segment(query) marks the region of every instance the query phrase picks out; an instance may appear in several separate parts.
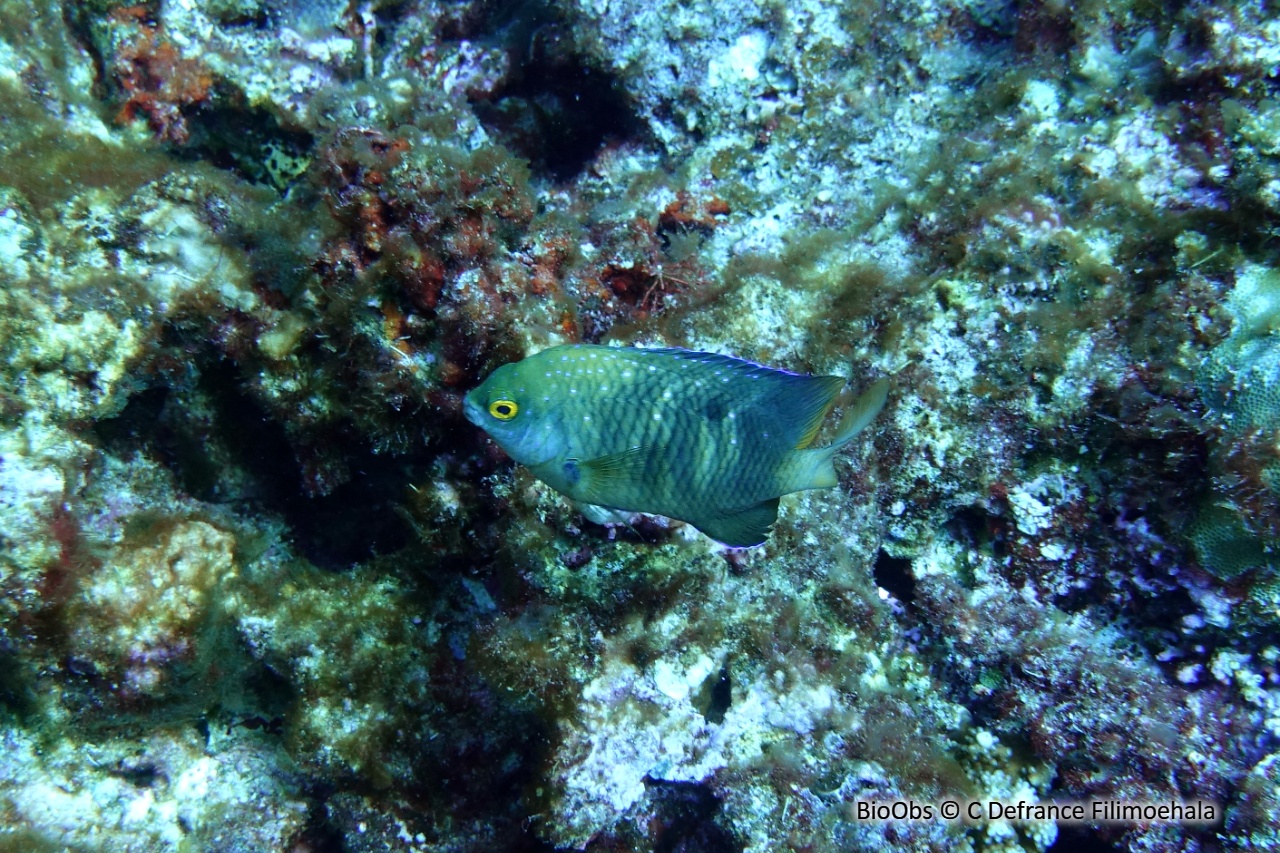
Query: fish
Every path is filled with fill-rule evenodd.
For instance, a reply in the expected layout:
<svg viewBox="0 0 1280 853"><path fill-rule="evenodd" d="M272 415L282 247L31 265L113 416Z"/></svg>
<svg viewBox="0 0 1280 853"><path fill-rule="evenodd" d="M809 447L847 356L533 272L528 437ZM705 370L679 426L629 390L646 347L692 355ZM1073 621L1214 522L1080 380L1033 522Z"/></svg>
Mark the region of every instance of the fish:
<svg viewBox="0 0 1280 853"><path fill-rule="evenodd" d="M761 545L771 532L782 496L801 490L831 488L837 484L833 458L876 418L888 396L889 380L878 380L848 409L830 446L811 446L846 381L840 377L797 374L720 354L674 348L644 348L575 344L556 346L498 368L464 397L464 417L487 433L515 462L585 509L657 514L684 522L731 548Z"/></svg>

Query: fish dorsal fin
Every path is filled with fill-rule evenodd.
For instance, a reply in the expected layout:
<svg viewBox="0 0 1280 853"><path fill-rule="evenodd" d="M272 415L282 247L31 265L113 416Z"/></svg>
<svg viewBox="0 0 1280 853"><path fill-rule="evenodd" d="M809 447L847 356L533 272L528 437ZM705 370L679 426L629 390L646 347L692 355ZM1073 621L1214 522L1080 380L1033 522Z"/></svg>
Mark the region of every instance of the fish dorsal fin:
<svg viewBox="0 0 1280 853"><path fill-rule="evenodd" d="M791 407L781 409L784 413L793 414L797 420L807 415L808 420L803 423L803 429L794 445L797 450L808 448L814 441L823 422L834 404L836 397L845 383L842 378L831 376L817 376L813 377L796 377L809 380L804 388L791 389L794 401L780 401L783 406L790 402Z"/></svg>
<svg viewBox="0 0 1280 853"><path fill-rule="evenodd" d="M579 494L585 502L607 506L611 504L607 497L617 494L619 487L644 478L653 448L648 445L638 445L618 453L605 455L577 463L579 482Z"/></svg>
<svg viewBox="0 0 1280 853"><path fill-rule="evenodd" d="M634 351L641 354L654 354L673 357L681 361L721 370L733 377L742 378L750 378L755 377L766 378L772 375L793 376L799 375L762 365L743 359L727 355L676 348L639 348Z"/></svg>
<svg viewBox="0 0 1280 853"><path fill-rule="evenodd" d="M777 437L799 450L811 445L845 382L841 377L804 375L776 369L726 355L669 348L642 352L662 353L699 366L699 376L709 371L714 379L727 380L736 384L728 393L750 400L778 425L782 434Z"/></svg>
<svg viewBox="0 0 1280 853"><path fill-rule="evenodd" d="M702 518L689 521L701 531L713 539L731 547L749 547L761 544L767 539L770 529L776 520L779 504L779 498L773 498L739 511L710 518Z"/></svg>

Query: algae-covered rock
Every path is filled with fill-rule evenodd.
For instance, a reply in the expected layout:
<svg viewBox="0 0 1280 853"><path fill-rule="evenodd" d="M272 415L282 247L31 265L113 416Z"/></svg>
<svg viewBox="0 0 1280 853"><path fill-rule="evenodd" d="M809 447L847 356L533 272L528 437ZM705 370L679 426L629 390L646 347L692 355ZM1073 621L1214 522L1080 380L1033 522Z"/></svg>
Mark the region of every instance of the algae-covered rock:
<svg viewBox="0 0 1280 853"><path fill-rule="evenodd" d="M101 564L87 572L78 594L67 604L66 616L74 628L68 640L71 654L102 672L123 680L123 691L145 697L165 691L169 668L198 656L201 630L228 609L235 609L233 583L238 573L233 536L201 521L188 521L154 533L154 543L141 545L136 541L98 557Z"/></svg>
<svg viewBox="0 0 1280 853"><path fill-rule="evenodd" d="M1280 313L1280 277L1269 267L1248 264L1240 270L1225 305L1233 320L1232 333L1210 351L1200 371L1200 384L1222 425L1212 449L1215 468L1214 493L1206 498L1189 531L1202 565L1226 581L1251 570L1274 575L1277 563L1274 554L1280 543L1280 460L1276 454L1275 437L1280 426L1280 350L1274 333Z"/></svg>

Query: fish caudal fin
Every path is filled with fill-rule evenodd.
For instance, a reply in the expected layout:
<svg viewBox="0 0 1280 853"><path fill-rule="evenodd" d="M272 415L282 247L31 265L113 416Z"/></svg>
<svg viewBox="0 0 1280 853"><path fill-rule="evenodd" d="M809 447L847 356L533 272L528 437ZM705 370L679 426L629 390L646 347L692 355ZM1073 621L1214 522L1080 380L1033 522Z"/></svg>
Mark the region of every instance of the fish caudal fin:
<svg viewBox="0 0 1280 853"><path fill-rule="evenodd" d="M846 412L842 419L836 436L830 446L805 453L804 457L808 463L808 469L798 477L800 484L794 490L832 488L838 483L833 463L835 455L873 421L885 405L890 384L888 378L882 378L865 391Z"/></svg>
<svg viewBox="0 0 1280 853"><path fill-rule="evenodd" d="M773 498L739 511L709 519L700 519L690 522L699 530L713 539L731 547L749 547L761 544L766 540L777 516L779 499Z"/></svg>
<svg viewBox="0 0 1280 853"><path fill-rule="evenodd" d="M860 396L844 415L835 438L830 449L837 450L850 442L875 419L885 404L890 384L888 378L882 378L876 382Z"/></svg>

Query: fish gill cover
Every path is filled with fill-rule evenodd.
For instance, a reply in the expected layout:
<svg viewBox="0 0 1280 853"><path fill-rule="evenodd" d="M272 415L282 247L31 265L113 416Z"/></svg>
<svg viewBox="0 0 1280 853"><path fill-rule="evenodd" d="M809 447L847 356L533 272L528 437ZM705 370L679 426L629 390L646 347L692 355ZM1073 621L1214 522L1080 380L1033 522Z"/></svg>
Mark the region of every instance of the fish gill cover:
<svg viewBox="0 0 1280 853"><path fill-rule="evenodd" d="M1280 846L1280 580L1275 319L1280 298L1280 26L1265 3L744 0L383 0L0 3L0 850L279 851L1267 850ZM787 495L765 545L726 550L676 520L584 513L507 456L464 416L464 397L495 369L564 343L727 353L798 374L894 379L886 409L836 461L836 487ZM945 803L1214 803L1210 822L890 819L858 820L870 803L936 808Z"/></svg>

